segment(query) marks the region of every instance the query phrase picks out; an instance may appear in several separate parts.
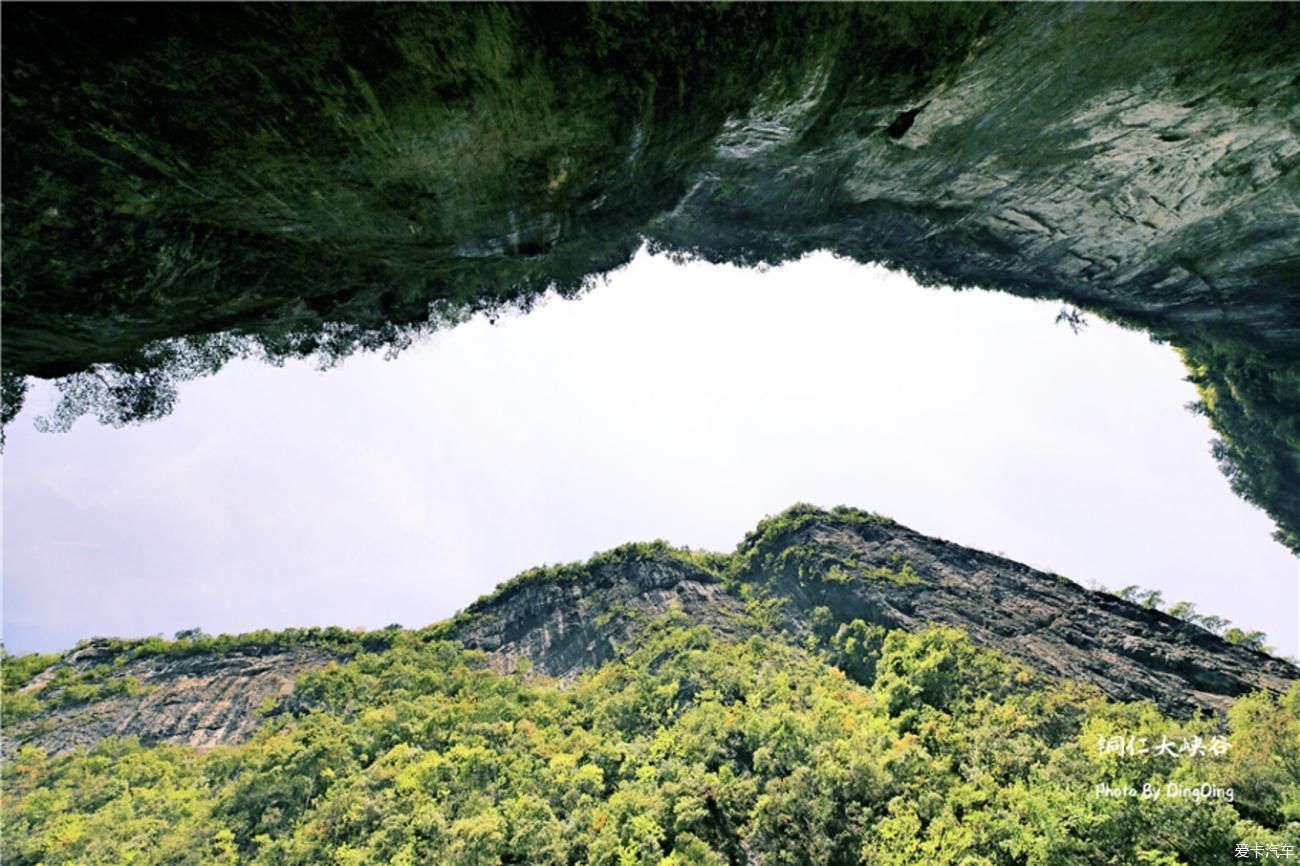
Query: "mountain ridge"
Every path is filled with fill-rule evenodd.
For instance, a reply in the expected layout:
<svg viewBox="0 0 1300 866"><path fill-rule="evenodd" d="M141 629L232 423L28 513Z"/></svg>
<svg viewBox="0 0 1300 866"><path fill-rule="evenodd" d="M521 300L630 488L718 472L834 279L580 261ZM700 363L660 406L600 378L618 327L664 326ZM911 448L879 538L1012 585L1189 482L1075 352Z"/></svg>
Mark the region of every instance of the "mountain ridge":
<svg viewBox="0 0 1300 866"><path fill-rule="evenodd" d="M626 546L592 560L596 572L647 561L644 598L661 601L640 611L663 613L674 595L689 614L710 598L710 625L738 631L746 606L762 598L787 611L777 624L799 643L811 636L817 608L827 608L837 628L858 619L869 625L915 631L936 624L963 629L976 644L995 649L1052 677L1090 683L1115 700L1154 700L1164 711L1183 716L1197 709L1225 709L1232 698L1258 687L1281 692L1300 672L1288 662L1230 642L1195 624L1000 556L924 535L885 517L843 507L830 511L800 504L761 523L730 557L657 545ZM508 671L522 658L551 675L569 677L612 656L611 635L594 633L585 596L577 604L562 569L525 573L471 607L443 632L468 646L501 655ZM526 620L547 605L552 610L548 618ZM680 580L664 584L675 571L664 563L677 562ZM610 604L626 604L626 596L616 593ZM523 594L528 602L512 608L510 603Z"/></svg>
<svg viewBox="0 0 1300 866"><path fill-rule="evenodd" d="M829 511L802 504L761 522L731 554L708 553L656 542L624 545L579 563L530 570L507 582L452 618L415 632L484 652L499 673L528 672L569 682L631 651L653 624L673 615L727 640L777 637L793 645L830 650L843 635L925 630L933 625L961 629L978 646L997 651L1049 680L1072 680L1118 701L1150 700L1172 717L1226 710L1235 698L1258 689L1280 694L1300 678L1300 669L1286 661L1230 642L1192 623L1001 557L924 535L882 516L843 507ZM305 707L293 684L298 675L392 645L398 626L362 635L333 628L171 641L96 639L52 661L13 689L6 676L6 758L27 744L58 753L117 735L205 748L247 740L264 717Z"/></svg>

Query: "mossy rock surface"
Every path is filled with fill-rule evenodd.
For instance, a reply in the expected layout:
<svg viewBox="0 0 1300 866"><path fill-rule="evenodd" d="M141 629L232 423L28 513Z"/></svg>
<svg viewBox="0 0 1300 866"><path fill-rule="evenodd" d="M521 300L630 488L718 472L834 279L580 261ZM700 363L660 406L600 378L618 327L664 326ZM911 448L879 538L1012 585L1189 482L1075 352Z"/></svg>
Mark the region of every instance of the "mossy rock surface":
<svg viewBox="0 0 1300 866"><path fill-rule="evenodd" d="M65 378L65 419L87 409L119 424L168 412L177 379L209 372L240 353L281 357L402 346L419 330L482 309L527 304L550 285L570 294L628 259L639 246L745 265L786 261L815 249L904 268L925 282L981 287L1058 300L1147 331L1181 348L1222 443L1216 452L1237 491L1272 514L1284 542L1300 550L1300 261L1294 235L1300 220L1300 58L1300 9L1292 4L1004 5L269 5L10 8L4 34L4 415L11 418L22 399L22 377Z"/></svg>

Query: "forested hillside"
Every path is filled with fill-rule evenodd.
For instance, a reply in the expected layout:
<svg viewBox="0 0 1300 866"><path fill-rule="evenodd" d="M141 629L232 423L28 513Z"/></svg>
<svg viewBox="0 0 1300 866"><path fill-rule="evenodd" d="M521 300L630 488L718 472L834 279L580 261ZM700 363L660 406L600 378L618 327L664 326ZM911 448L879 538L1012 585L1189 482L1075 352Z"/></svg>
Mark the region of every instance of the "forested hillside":
<svg viewBox="0 0 1300 866"><path fill-rule="evenodd" d="M528 571L452 619L418 630L307 629L214 638L193 630L172 640L96 640L66 655L4 658L3 859L10 864L718 864L948 864L952 866L1118 864L1206 866L1236 862L1237 845L1280 851L1300 837L1300 671L1286 662L1228 642L1199 626L991 555L926 538L875 514L797 506L759 525L731 555L676 549L660 543L626 546L579 564ZM1096 641L1069 649L1076 630L1067 616L1042 618L1052 599L1090 603ZM942 625L944 600L968 617L969 630ZM1173 672L1200 685L1176 701ZM993 601L976 605L973 584Z"/></svg>
<svg viewBox="0 0 1300 866"><path fill-rule="evenodd" d="M1048 683L949 629L881 633L854 623L805 648L761 636L729 641L671 614L653 625L630 651L561 689L548 680L492 671L484 654L420 633L399 634L389 649L328 665L301 678L295 709L273 708L252 741L205 751L116 740L53 759L30 747L5 768L3 855L8 864L647 864L1062 864L1228 864L1237 845L1293 845L1300 831L1300 690L1240 698L1226 717L1176 721L1145 704L1117 704L1074 685ZM1139 737L1151 752L1132 756L1103 749L1113 737ZM1166 796L1098 795L1098 786L1141 791L1148 784ZM1163 739L1172 752L1154 754Z"/></svg>

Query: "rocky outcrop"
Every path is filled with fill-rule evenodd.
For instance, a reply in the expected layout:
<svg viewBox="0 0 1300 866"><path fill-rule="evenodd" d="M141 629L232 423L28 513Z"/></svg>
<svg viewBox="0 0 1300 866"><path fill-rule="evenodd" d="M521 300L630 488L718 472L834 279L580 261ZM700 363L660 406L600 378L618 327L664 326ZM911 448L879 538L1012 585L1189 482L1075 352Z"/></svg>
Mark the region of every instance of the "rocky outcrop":
<svg viewBox="0 0 1300 866"><path fill-rule="evenodd" d="M723 588L719 575L669 556L631 559L595 566L578 581L534 581L471 608L464 624L450 634L468 647L492 653L503 671L517 670L523 660L542 673L568 680L617 656L621 647L631 643L639 629L673 611L695 623L707 625L722 635L737 635L742 628L743 604Z"/></svg>
<svg viewBox="0 0 1300 866"><path fill-rule="evenodd" d="M60 689L47 694L53 709L5 726L2 750L6 758L29 744L54 755L79 747L90 748L108 736L137 737L143 743L168 743L203 748L247 740L268 711L275 711L283 699L292 694L297 675L325 664L332 656L318 649L298 648L286 651L264 653L248 649L183 656L149 656L128 661L103 677L106 683L134 678L130 693L59 707ZM93 640L32 680L23 691L36 692L47 688L63 668L79 674L113 661Z"/></svg>
<svg viewBox="0 0 1300 866"><path fill-rule="evenodd" d="M1227 642L1201 627L1012 561L917 533L884 518L842 508L830 513L800 505L760 525L731 556L674 549L663 543L629 545L594 557L589 563L528 571L454 617L421 633L421 639L451 639L486 653L498 672L532 671L567 682L632 650L647 632L667 620L708 628L723 639L742 640L757 633L818 647L818 630L858 620L892 629L918 631L934 624L962 628L979 645L997 650L1049 678L1081 681L1120 701L1152 700L1168 713L1185 717L1197 709L1223 710L1238 696L1259 688L1281 693L1300 677L1292 663ZM311 710L293 690L298 676L360 651L384 652L396 636L390 628L367 642L291 646L265 632L263 642L242 639L224 651L179 644L146 654L124 642L92 641L37 675L17 693L38 696L44 707L4 727L3 756L29 745L57 754L116 736L202 748L244 741L269 713ZM91 684L97 693L66 701L77 684Z"/></svg>
<svg viewBox="0 0 1300 866"><path fill-rule="evenodd" d="M1086 682L1120 701L1153 700L1166 712L1186 716L1196 709L1223 710L1237 696L1258 689L1284 692L1300 675L1293 664L1227 641L1197 625L1099 591L1089 590L1060 575L1045 573L1008 559L919 534L892 521L845 521L829 514L804 520L802 526L777 540L762 540L774 550L799 550L804 572L761 576L790 601L790 621L796 630L806 630L812 607L826 605L840 622L855 618L892 628L916 630L933 623L964 629L976 643L998 650L1051 677ZM918 580L898 581L871 575L899 571L905 564Z"/></svg>
<svg viewBox="0 0 1300 866"><path fill-rule="evenodd" d="M526 304L548 285L575 292L589 276L622 264L640 244L743 264L781 261L815 248L902 267L924 279L1059 299L1145 329L1183 349L1223 443L1217 451L1237 490L1277 518L1282 539L1300 551L1300 246L1300 58L1300 11L1292 4L847 4L686 6L284 5L111 8L24 6L7 14L4 50L5 415L16 411L23 376L71 376L107 364L69 388L65 416L90 409L115 422L158 416L171 406L173 380L210 371L239 352L287 355L402 343L421 322L508 302Z"/></svg>
<svg viewBox="0 0 1300 866"><path fill-rule="evenodd" d="M679 561L673 554L625 559L593 569L587 577L562 581L527 580L474 607L452 634L470 646L495 653L504 669L518 669L521 658L545 673L567 677L606 661L635 636L637 628L672 609L730 636L751 632L758 626L745 616L742 586L761 587L762 598L781 600L782 631L801 645L812 633L813 609L824 606L840 624L856 619L888 628L916 631L934 624L964 629L976 643L999 651L1048 677L1089 683L1117 701L1152 700L1168 713L1185 717L1197 709L1222 710L1236 697L1259 688L1281 693L1300 677L1300 670L1288 662L1229 642L1195 624L997 556L928 537L886 519L810 511L799 512L793 528L761 531L741 548L727 568L726 587L717 575Z"/></svg>

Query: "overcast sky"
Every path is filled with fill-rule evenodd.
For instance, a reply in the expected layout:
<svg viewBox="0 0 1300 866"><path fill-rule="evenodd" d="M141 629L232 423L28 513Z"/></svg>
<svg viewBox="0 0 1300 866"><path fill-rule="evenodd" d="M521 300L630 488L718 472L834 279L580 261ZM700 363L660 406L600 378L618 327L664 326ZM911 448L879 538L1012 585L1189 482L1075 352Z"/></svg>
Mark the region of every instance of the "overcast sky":
<svg viewBox="0 0 1300 866"><path fill-rule="evenodd" d="M820 255L763 273L703 264L678 265L644 254L578 301L551 301L528 316L474 321L434 336L391 361L361 355L324 374L303 362L278 369L244 362L182 387L176 411L159 422L117 430L84 418L67 434L38 434L31 419L51 408L52 388L38 387L9 431L4 463L4 641L9 651L57 650L96 635L140 636L198 626L212 633L312 625L419 626L444 618L527 567L579 559L627 541L663 538L675 544L729 551L758 520L798 501L875 510L922 531L1115 589L1135 582L1267 634L1281 654L1297 649L1298 563L1273 539L1270 520L1234 496L1209 455L1210 427L1183 407L1196 396L1172 350L1094 319L1078 336L1053 321L1059 306L990 293L920 289L901 275Z"/></svg>

